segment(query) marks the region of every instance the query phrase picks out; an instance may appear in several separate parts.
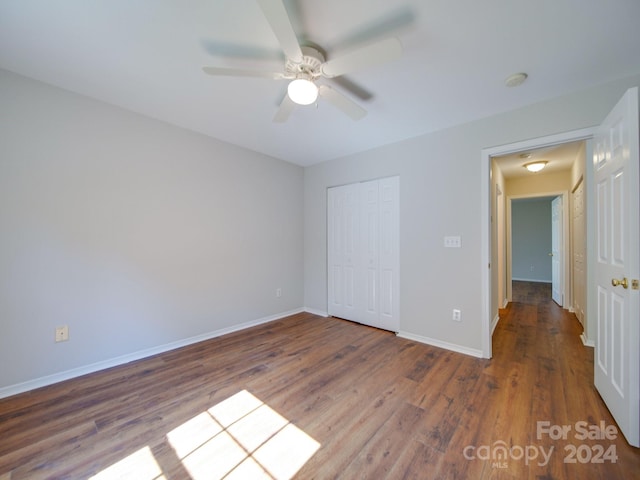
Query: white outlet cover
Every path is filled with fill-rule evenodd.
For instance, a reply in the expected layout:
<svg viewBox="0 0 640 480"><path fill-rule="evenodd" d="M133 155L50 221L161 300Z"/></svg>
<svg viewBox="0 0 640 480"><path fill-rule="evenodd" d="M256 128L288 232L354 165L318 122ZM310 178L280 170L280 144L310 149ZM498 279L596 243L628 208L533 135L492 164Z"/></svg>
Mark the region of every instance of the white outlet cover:
<svg viewBox="0 0 640 480"><path fill-rule="evenodd" d="M58 342L67 341L69 338L69 333L68 326L59 326L61 327L56 327L55 332L55 341Z"/></svg>

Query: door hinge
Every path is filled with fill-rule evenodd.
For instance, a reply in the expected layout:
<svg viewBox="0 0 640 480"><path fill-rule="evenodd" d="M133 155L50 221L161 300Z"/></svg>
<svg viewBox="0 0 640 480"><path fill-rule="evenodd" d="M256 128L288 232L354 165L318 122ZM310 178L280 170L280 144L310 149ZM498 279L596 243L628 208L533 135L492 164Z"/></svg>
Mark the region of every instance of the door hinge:
<svg viewBox="0 0 640 480"><path fill-rule="evenodd" d="M640 290L640 281L637 279L632 279L631 282L631 286L632 290Z"/></svg>

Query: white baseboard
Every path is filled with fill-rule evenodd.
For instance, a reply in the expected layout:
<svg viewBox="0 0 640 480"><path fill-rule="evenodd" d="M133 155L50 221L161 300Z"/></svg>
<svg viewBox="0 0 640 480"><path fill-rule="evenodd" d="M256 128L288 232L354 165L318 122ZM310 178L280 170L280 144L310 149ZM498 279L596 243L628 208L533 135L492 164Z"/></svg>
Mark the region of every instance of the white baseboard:
<svg viewBox="0 0 640 480"><path fill-rule="evenodd" d="M590 340L585 336L584 331L580 336L582 342L585 346L593 348L595 347L595 342L592 340Z"/></svg>
<svg viewBox="0 0 640 480"><path fill-rule="evenodd" d="M304 307L304 309L303 309L305 312L324 317L329 317L328 312L315 309L308 307Z"/></svg>
<svg viewBox="0 0 640 480"><path fill-rule="evenodd" d="M523 278L512 278L512 281L523 281L535 283L546 283L551 284L552 282L552 280L533 279Z"/></svg>
<svg viewBox="0 0 640 480"><path fill-rule="evenodd" d="M158 346L80 367L17 384L0 388L0 399L46 386L109 368L121 365L155 355L203 341L263 324L305 311L306 309L300 308L284 312L220 329L200 335Z"/></svg>
<svg viewBox="0 0 640 480"><path fill-rule="evenodd" d="M492 336L497 326L500 319L499 314L496 314L496 315L492 321L491 328L491 334Z"/></svg>
<svg viewBox="0 0 640 480"><path fill-rule="evenodd" d="M412 333L400 331L396 334L399 337L437 347L468 355L479 358L483 358L482 350L474 349L431 338L413 334Z"/></svg>

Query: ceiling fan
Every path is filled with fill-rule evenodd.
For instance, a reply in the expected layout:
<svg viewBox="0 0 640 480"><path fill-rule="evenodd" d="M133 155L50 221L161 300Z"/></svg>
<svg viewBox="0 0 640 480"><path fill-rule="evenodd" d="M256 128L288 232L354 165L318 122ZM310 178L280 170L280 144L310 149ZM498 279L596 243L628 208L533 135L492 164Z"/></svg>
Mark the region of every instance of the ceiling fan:
<svg viewBox="0 0 640 480"><path fill-rule="evenodd" d="M402 53L402 45L397 38L391 37L368 44L334 59L326 60L324 54L318 46L300 45L282 0L256 0L275 34L286 57L284 71L276 72L207 66L202 68L205 73L216 76L229 76L256 77L289 80L287 92L274 117L273 122L285 122L297 105L309 105L315 103L319 97L331 104L353 119L358 120L364 117L367 113L365 109L329 85L316 82L322 78L329 79L354 72L398 58Z"/></svg>

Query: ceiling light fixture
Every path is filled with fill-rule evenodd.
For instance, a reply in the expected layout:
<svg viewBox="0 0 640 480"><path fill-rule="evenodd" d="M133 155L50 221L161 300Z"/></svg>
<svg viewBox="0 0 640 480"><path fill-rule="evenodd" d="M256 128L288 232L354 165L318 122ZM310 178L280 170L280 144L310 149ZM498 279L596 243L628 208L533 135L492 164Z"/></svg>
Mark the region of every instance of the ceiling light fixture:
<svg viewBox="0 0 640 480"><path fill-rule="evenodd" d="M304 77L299 77L290 82L288 86L288 95L293 102L300 105L309 105L315 102L318 96L318 86L308 78Z"/></svg>
<svg viewBox="0 0 640 480"><path fill-rule="evenodd" d="M527 163L523 165L528 171L535 173L540 171L545 168L545 167L548 162L546 161L536 161L528 163Z"/></svg>

